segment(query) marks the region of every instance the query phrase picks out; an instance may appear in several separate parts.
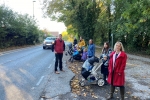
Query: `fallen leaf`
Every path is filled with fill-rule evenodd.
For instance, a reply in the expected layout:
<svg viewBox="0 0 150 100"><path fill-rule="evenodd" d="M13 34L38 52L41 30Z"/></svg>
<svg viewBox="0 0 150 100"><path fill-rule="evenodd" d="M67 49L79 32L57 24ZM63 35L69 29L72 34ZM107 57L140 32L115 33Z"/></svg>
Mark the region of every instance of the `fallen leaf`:
<svg viewBox="0 0 150 100"><path fill-rule="evenodd" d="M94 93L91 93L91 95L94 95Z"/></svg>
<svg viewBox="0 0 150 100"><path fill-rule="evenodd" d="M132 94L130 92L126 92L128 94Z"/></svg>
<svg viewBox="0 0 150 100"><path fill-rule="evenodd" d="M135 95L134 98L137 98Z"/></svg>
<svg viewBox="0 0 150 100"><path fill-rule="evenodd" d="M94 95L93 94L93 98L96 98L97 100L98 97Z"/></svg>
<svg viewBox="0 0 150 100"><path fill-rule="evenodd" d="M80 91L77 91L77 95L81 95Z"/></svg>
<svg viewBox="0 0 150 100"><path fill-rule="evenodd" d="M87 94L85 93L83 93L83 95L85 98Z"/></svg>

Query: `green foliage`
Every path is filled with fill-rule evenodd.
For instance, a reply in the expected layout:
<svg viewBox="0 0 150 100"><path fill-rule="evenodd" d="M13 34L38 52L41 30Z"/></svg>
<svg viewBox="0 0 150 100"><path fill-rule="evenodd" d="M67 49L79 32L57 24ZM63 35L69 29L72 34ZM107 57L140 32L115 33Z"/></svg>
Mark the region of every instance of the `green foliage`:
<svg viewBox="0 0 150 100"><path fill-rule="evenodd" d="M95 25L96 25L100 10L99 5L96 0L63 0L54 0L50 1L46 0L44 2L48 1L46 2L47 5L46 12L48 16L54 20L62 21L64 22L66 26L72 25L73 29L77 32L67 32L70 33L77 33L79 37L80 36L81 36L85 39L86 43L90 38L93 38L95 31ZM73 30L68 29L71 31Z"/></svg>
<svg viewBox="0 0 150 100"><path fill-rule="evenodd" d="M148 44L150 40L150 33L148 30L150 29L149 24L150 26L150 16L149 18L150 12L150 1L148 0L114 0L113 4L114 6L114 12L112 15L113 17L111 29L112 29L112 33L116 34L115 35L115 41L122 41L125 46L127 50L132 51L142 51L142 52L146 50L147 51L149 50L148 45Z"/></svg>
<svg viewBox="0 0 150 100"><path fill-rule="evenodd" d="M6 7L2 5L0 7L0 34L1 32L0 37L0 48L5 48L11 46L15 46L22 45L31 44L35 43L40 42L39 37L39 36L43 37L44 34L43 31L40 31L37 26L35 20L33 18L26 14L27 15L22 15L12 11L12 10L7 7ZM42 38L41 40L43 40Z"/></svg>
<svg viewBox="0 0 150 100"><path fill-rule="evenodd" d="M52 1L45 0L44 2L46 10L44 10L48 16L54 20L56 20L64 22L68 29L67 30L69 34L73 34L77 36L82 36L86 41L86 42L91 38L93 38L95 42L99 45L104 43L105 41L109 41L111 44L111 38L112 40L111 33L115 34L114 35L114 43L117 41L121 41L124 45L126 48L126 50L133 51L144 51L148 53L150 49L148 46L150 41L150 0L50 0Z"/></svg>

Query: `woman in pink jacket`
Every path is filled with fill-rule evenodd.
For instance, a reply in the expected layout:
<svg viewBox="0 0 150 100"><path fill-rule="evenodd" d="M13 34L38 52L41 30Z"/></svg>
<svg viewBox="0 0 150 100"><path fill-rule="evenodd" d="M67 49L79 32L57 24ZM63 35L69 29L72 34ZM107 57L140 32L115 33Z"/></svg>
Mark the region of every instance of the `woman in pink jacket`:
<svg viewBox="0 0 150 100"><path fill-rule="evenodd" d="M121 100L124 100L125 86L124 88L125 80L125 71L124 73L126 65L127 57L126 52L125 54L123 46L121 42L116 42L114 48L114 52L111 53L110 57L108 70L109 70L108 80L107 80L108 82L111 86L111 90L110 95L107 100L109 100L113 99L113 94L115 90L115 87L120 87Z"/></svg>

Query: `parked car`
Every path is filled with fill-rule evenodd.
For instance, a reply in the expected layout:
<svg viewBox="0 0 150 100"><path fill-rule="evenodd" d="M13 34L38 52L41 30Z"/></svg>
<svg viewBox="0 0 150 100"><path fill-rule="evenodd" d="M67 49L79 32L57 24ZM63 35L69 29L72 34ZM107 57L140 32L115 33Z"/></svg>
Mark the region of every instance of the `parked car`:
<svg viewBox="0 0 150 100"><path fill-rule="evenodd" d="M72 47L72 42L65 41L65 46L69 48L67 49L71 49Z"/></svg>
<svg viewBox="0 0 150 100"><path fill-rule="evenodd" d="M52 46L52 45L56 39L56 37L47 37L43 42L43 49L50 48L51 50Z"/></svg>

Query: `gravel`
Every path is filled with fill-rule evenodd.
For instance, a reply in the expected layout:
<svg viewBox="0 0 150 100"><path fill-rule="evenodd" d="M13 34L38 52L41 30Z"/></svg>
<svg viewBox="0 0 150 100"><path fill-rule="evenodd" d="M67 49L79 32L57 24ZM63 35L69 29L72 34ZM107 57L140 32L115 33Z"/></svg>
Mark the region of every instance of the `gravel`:
<svg viewBox="0 0 150 100"><path fill-rule="evenodd" d="M132 96L134 96L138 97L142 100L150 100L150 59L145 57L139 56L128 54L128 58L126 70L126 81L127 81L131 84Z"/></svg>

